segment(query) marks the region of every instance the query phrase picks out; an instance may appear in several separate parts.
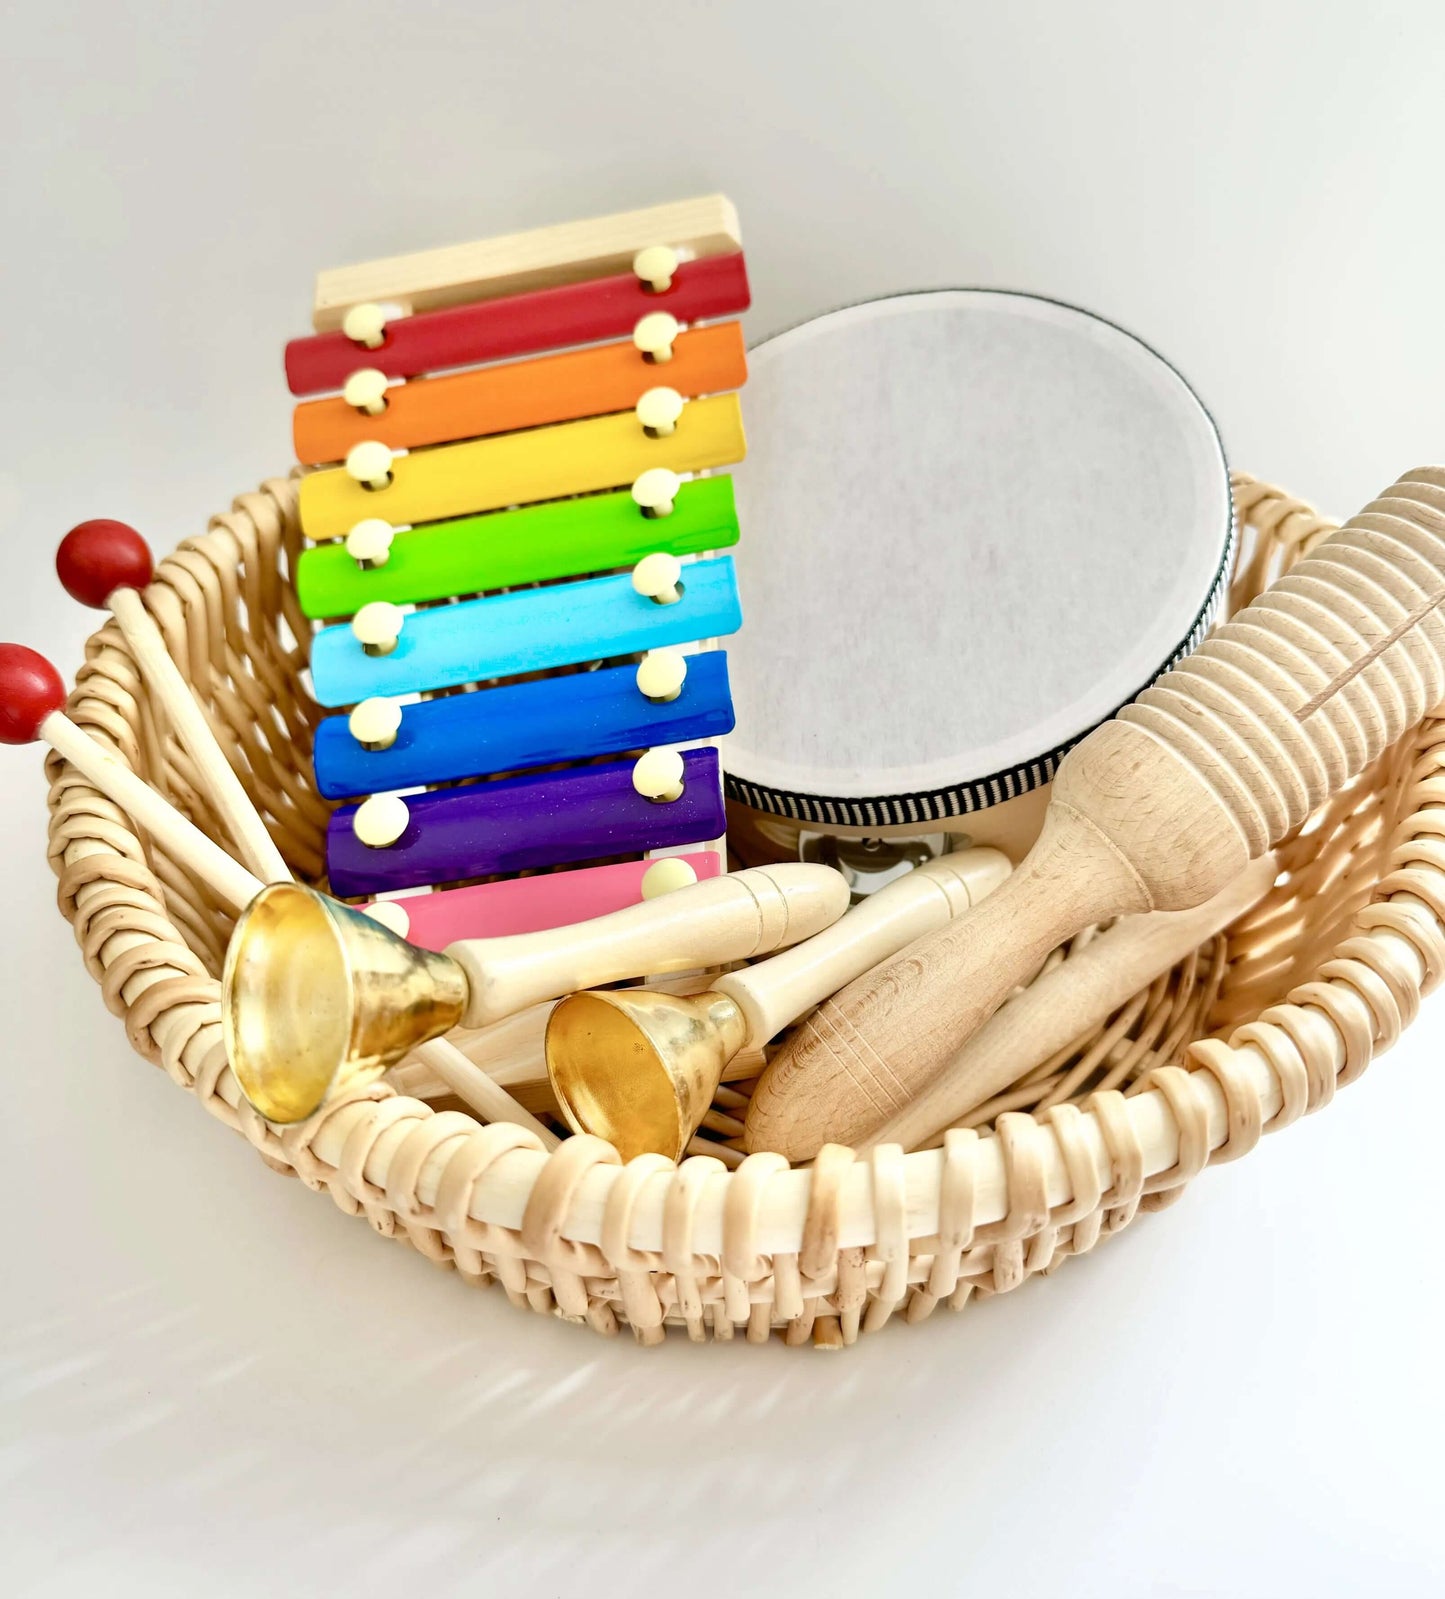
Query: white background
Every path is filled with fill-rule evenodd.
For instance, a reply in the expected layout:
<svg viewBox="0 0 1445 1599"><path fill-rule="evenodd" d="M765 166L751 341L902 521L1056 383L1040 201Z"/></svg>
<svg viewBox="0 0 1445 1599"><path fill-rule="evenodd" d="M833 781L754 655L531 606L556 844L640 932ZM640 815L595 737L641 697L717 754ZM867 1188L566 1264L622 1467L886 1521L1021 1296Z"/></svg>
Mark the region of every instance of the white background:
<svg viewBox="0 0 1445 1599"><path fill-rule="evenodd" d="M472 1292L271 1171L126 1046L54 909L35 751L0 763L4 879L0 1486L0 1590L29 1595L570 1594L647 1591L849 1596L900 1591L1065 1596L1421 1595L1441 1590L1441 1366L1439 1001L1388 1059L1329 1108L1051 1281L829 1358L772 1346L636 1348L512 1311L499 1294ZM741 205L755 295L750 337L870 293L978 283L1043 291L1115 317L1177 362L1217 414L1231 458L1348 514L1402 470L1441 455L1443 12L1437 4L949 4L423 3L21 4L5 8L4 195L0 634L44 647L72 672L90 621L56 593L48 560L57 535L85 515L129 518L165 549L289 457L280 342L304 328L316 268L723 188Z"/></svg>

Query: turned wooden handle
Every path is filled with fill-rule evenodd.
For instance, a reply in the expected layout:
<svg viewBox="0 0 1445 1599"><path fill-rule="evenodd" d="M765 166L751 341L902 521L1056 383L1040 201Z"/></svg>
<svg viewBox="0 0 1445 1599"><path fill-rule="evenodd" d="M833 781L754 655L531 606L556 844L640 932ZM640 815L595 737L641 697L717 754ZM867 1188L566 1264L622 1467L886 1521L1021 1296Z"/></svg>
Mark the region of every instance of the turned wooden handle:
<svg viewBox="0 0 1445 1599"><path fill-rule="evenodd" d="M1243 915L1271 888L1279 869L1273 851L1256 862L1217 895L1194 909L1124 917L1009 999L979 1029L927 1087L898 1114L859 1140L859 1149L892 1142L913 1150L995 1097L1059 1051L1094 1030L1128 1000Z"/></svg>
<svg viewBox="0 0 1445 1599"><path fill-rule="evenodd" d="M748 1117L748 1145L803 1158L828 1141L850 1142L902 1108L1053 947L1094 921L1121 914L1192 907L1213 896L1417 721L1445 694L1445 473L1431 467L1407 475L1111 721L1090 734L1060 765L1041 838L1014 876L990 900L849 985L799 1028L761 1080Z"/></svg>
<svg viewBox="0 0 1445 1599"><path fill-rule="evenodd" d="M201 706L167 648L162 635L137 591L123 588L112 592L108 604L147 682L196 767L209 797L247 866L265 883L292 880L288 866L227 758Z"/></svg>
<svg viewBox="0 0 1445 1599"><path fill-rule="evenodd" d="M604 916L562 928L507 937L459 941L445 951L465 969L470 994L461 1025L482 1027L545 999L634 977L690 970L749 958L807 939L835 922L846 910L850 899L846 879L831 867L787 862L711 879Z"/></svg>
<svg viewBox="0 0 1445 1599"><path fill-rule="evenodd" d="M233 910L239 912L263 889L263 883L178 811L166 799L133 772L114 751L99 742L60 712L53 712L40 727L40 737L75 766L101 792L127 813L133 822L146 831L155 843L207 884Z"/></svg>
<svg viewBox="0 0 1445 1599"><path fill-rule="evenodd" d="M862 972L981 901L1008 876L1012 863L1000 850L979 847L935 858L870 894L831 927L765 962L719 977L712 987L734 1000L742 1013L746 1030L741 1050L757 1050L793 1021Z"/></svg>

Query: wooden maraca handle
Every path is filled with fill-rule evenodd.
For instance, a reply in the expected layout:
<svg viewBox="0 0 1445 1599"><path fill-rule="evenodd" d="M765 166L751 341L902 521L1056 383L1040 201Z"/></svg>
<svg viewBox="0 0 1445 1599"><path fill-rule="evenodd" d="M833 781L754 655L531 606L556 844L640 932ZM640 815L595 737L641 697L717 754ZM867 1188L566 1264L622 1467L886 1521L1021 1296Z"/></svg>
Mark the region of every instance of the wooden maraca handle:
<svg viewBox="0 0 1445 1599"><path fill-rule="evenodd" d="M893 1142L914 1150L1026 1076L1035 1067L1101 1025L1115 1010L1245 913L1270 890L1279 868L1273 851L1257 861L1215 897L1192 909L1123 917L1003 1004L920 1094L898 1114L859 1140L860 1149Z"/></svg>
<svg viewBox="0 0 1445 1599"><path fill-rule="evenodd" d="M1093 921L1120 914L1192 907L1211 897L1420 719L1445 691L1445 511L1440 507L1438 468L1404 478L1131 705L1086 738L1060 765L1041 838L1012 879L983 905L848 986L801 1026L773 1062L753 1098L748 1120L748 1144L804 1159L827 1141L849 1142L900 1111L1051 949Z"/></svg>
<svg viewBox="0 0 1445 1599"><path fill-rule="evenodd" d="M710 879L586 922L542 932L456 942L444 951L465 970L469 993L461 1025L479 1028L545 999L638 976L688 970L744 959L808 939L836 921L849 907L847 880L830 866L786 863Z"/></svg>
<svg viewBox="0 0 1445 1599"><path fill-rule="evenodd" d="M932 859L874 892L823 932L764 962L723 975L711 986L738 1004L746 1030L739 1052L759 1049L784 1028L851 979L980 902L1008 876L1012 863L1000 850L979 847Z"/></svg>

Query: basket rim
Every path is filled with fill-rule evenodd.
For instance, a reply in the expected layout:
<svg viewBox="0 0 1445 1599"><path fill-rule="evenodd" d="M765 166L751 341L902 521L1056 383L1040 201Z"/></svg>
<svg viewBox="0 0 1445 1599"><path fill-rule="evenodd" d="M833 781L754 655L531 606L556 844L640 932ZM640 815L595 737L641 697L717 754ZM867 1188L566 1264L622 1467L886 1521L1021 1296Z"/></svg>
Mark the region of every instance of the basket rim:
<svg viewBox="0 0 1445 1599"><path fill-rule="evenodd" d="M583 1134L549 1154L527 1130L439 1111L380 1082L328 1106L299 1128L268 1125L243 1099L221 1045L219 989L166 906L158 871L128 820L59 756L50 756L50 859L60 879L59 899L112 1010L124 1018L131 1042L254 1144L265 1158L435 1255L470 1231L483 1241L501 1236L550 1268L560 1309L569 1312L563 1282L616 1272L633 1326L649 1324L634 1278L670 1272L681 1289L688 1270L713 1262L742 1289L792 1257L806 1277L862 1249L882 1268L879 1296L902 1300L911 1245L928 1244L930 1298L948 1297L963 1254L982 1243L1019 1244L1109 1207L1131 1214L1141 1199L1166 1197L1208 1164L1232 1159L1327 1099L1397 1038L1445 967L1445 724L1437 706L1413 733L1417 769L1381 882L1314 976L1229 1036L1191 1044L1188 1065L1158 1068L1129 1096L1113 1090L1042 1113L1006 1112L988 1134L955 1129L937 1150L878 1146L863 1156L829 1145L809 1168L792 1168L780 1154L751 1154L734 1170L706 1155L673 1164L644 1156L624 1167L612 1146ZM158 564L149 599L177 658L233 668L208 584L218 583L253 606L275 598L276 571L294 519L295 480L270 479ZM136 764L139 678L118 631L109 621L87 643L87 661L69 701L72 716ZM1241 472L1233 475L1238 518L1294 515L1301 548L1334 527L1303 504Z"/></svg>

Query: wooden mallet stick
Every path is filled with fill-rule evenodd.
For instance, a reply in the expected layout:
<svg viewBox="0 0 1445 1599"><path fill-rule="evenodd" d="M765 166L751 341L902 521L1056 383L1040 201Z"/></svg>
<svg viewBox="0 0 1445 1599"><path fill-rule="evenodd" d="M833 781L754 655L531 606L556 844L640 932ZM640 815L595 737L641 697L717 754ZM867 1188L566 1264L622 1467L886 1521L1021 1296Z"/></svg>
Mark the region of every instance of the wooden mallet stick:
<svg viewBox="0 0 1445 1599"><path fill-rule="evenodd" d="M850 1143L904 1109L1012 990L1036 972L1049 951L1091 923L1124 914L1187 909L1215 895L1420 720L1445 690L1445 468L1424 468L1403 478L1112 720L1089 735L1060 765L1041 837L1014 875L982 905L843 989L801 1026L771 1064L751 1102L747 1145L807 1159L826 1141Z"/></svg>
<svg viewBox="0 0 1445 1599"><path fill-rule="evenodd" d="M0 742L17 745L40 741L56 750L149 834L156 845L192 871L239 914L266 885L179 812L118 758L63 713L67 693L61 676L43 656L19 644L0 644ZM558 1145L558 1137L453 1046L438 1038L419 1048L418 1056L464 1101L486 1119L510 1121L531 1129L550 1150ZM290 873L282 860L280 880L290 881Z"/></svg>
<svg viewBox="0 0 1445 1599"><path fill-rule="evenodd" d="M126 523L96 518L78 525L62 540L56 555L56 571L65 590L84 605L112 612L152 694L193 762L243 861L265 883L290 877L284 859L226 756L203 711L169 651L140 593L153 579L153 559L144 538Z"/></svg>
<svg viewBox="0 0 1445 1599"><path fill-rule="evenodd" d="M92 784L149 834L157 846L190 870L237 912L263 887L257 878L143 781L114 753L65 716L66 688L58 672L42 655L18 644L0 644L0 742L16 745L42 741L70 761Z"/></svg>

